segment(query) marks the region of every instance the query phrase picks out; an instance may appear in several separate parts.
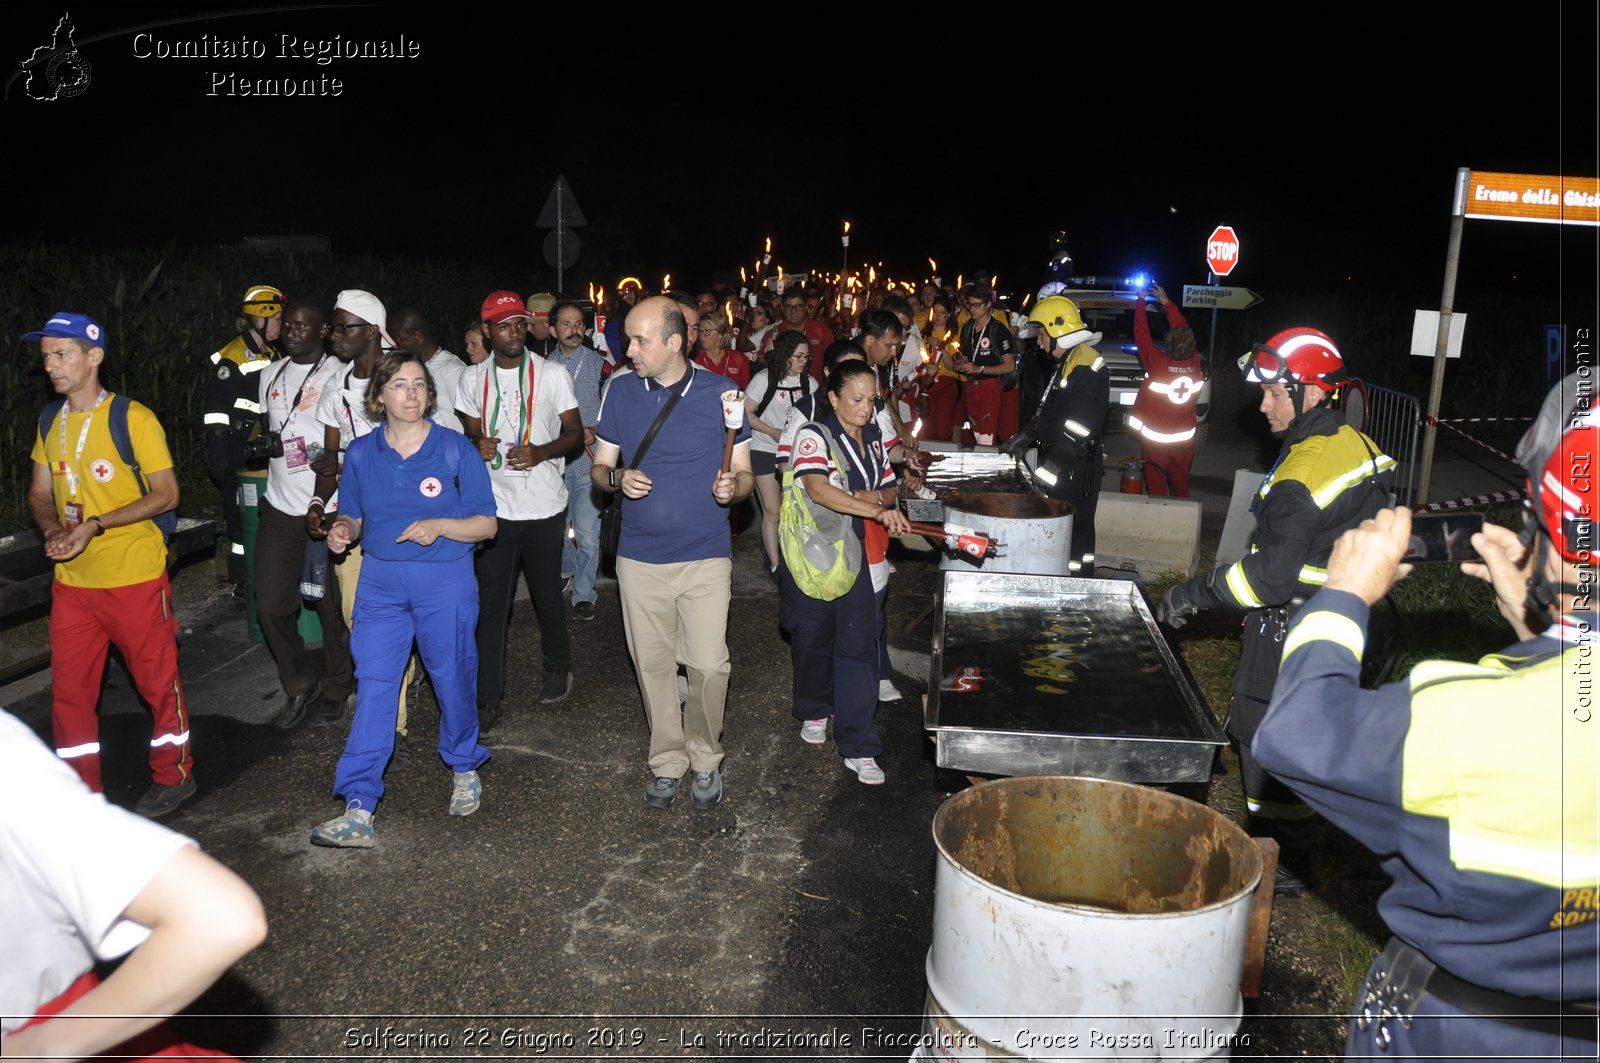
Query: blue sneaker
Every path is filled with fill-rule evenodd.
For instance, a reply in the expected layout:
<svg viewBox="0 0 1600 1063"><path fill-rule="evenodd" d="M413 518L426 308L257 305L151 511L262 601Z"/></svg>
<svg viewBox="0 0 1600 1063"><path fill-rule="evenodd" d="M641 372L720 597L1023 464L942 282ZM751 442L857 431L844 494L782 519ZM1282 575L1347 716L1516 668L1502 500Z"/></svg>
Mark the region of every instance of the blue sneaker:
<svg viewBox="0 0 1600 1063"><path fill-rule="evenodd" d="M470 816L480 808L481 785L477 771L471 771L454 773L452 792L448 809L450 816Z"/></svg>
<svg viewBox="0 0 1600 1063"><path fill-rule="evenodd" d="M373 812L358 806L359 802L353 801L347 805L345 813L318 826L312 831L310 839L312 844L325 847L369 848L374 846Z"/></svg>

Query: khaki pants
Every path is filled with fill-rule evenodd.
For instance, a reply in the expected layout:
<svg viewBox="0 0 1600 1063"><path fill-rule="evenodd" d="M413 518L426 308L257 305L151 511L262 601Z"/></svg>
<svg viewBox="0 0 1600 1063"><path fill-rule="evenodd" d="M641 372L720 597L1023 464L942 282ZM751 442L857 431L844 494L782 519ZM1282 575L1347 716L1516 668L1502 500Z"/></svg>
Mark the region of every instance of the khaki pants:
<svg viewBox="0 0 1600 1063"><path fill-rule="evenodd" d="M359 545L347 548L338 574L340 590L341 610L347 627L353 628L353 613L363 556ZM403 735L408 733L408 693L415 678L418 665L417 654L413 651L409 656L399 692L396 732Z"/></svg>
<svg viewBox="0 0 1600 1063"><path fill-rule="evenodd" d="M651 730L649 765L656 777L680 778L686 771L709 772L718 768L724 756L719 741L722 732L730 667L725 635L731 594L731 558L719 558L668 564L651 564L618 557L617 574L627 642L633 658ZM676 675L680 661L688 674L687 702L680 713Z"/></svg>

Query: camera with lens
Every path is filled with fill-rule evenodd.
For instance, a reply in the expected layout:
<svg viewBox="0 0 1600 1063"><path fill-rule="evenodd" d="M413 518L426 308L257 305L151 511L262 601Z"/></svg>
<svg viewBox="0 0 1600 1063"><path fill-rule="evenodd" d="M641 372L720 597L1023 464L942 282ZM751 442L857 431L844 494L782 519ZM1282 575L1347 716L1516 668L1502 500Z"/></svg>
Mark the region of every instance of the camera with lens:
<svg viewBox="0 0 1600 1063"><path fill-rule="evenodd" d="M284 447L281 434L277 431L263 430L259 435L244 442L244 453L247 461L257 461L265 459L280 459L284 457Z"/></svg>

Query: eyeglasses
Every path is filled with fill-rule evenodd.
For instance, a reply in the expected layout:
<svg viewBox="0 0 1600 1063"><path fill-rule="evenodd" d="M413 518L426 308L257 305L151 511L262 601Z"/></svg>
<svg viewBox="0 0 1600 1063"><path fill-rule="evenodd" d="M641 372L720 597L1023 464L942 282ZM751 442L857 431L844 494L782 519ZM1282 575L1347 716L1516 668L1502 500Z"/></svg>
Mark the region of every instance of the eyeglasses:
<svg viewBox="0 0 1600 1063"><path fill-rule="evenodd" d="M970 310L977 310L989 305L988 300L965 300L965 306Z"/></svg>
<svg viewBox="0 0 1600 1063"><path fill-rule="evenodd" d="M425 393L428 388L427 381L395 381L385 386L385 390L395 394L414 393Z"/></svg>
<svg viewBox="0 0 1600 1063"><path fill-rule="evenodd" d="M330 326L330 331L337 333L372 327L369 323L335 323Z"/></svg>

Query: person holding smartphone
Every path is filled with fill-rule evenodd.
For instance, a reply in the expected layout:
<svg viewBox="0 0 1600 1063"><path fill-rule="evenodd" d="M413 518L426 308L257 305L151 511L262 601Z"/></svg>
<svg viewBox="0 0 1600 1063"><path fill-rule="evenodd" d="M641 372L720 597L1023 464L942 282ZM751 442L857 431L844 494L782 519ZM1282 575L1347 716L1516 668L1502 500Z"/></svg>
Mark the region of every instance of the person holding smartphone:
<svg viewBox="0 0 1600 1063"><path fill-rule="evenodd" d="M1339 539L1328 562L1326 586L1309 601L1287 634L1278 686L1253 742L1254 757L1320 813L1381 857L1392 883L1378 900L1378 910L1393 936L1369 969L1347 1030L1346 1059L1595 1059L1600 965L1600 769L1600 723L1593 708L1592 657L1599 620L1593 596L1600 423L1590 408L1592 382L1574 373L1553 390L1515 455L1526 471L1529 502L1522 532L1489 524L1470 538L1482 561L1462 563L1462 572L1488 582L1515 643L1475 663L1424 660L1404 680L1368 691L1358 685L1369 610L1410 567L1403 564L1414 522L1407 508L1383 510Z"/></svg>

